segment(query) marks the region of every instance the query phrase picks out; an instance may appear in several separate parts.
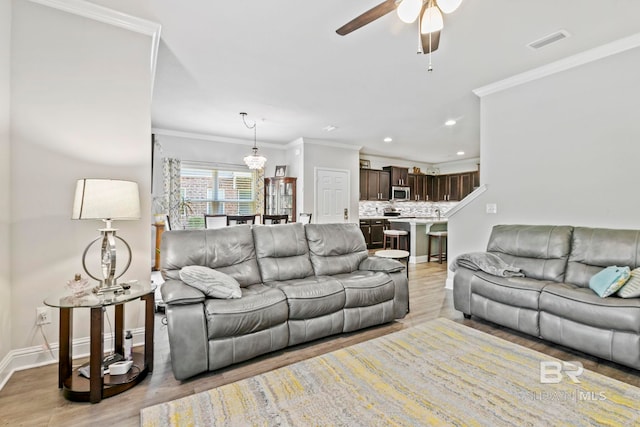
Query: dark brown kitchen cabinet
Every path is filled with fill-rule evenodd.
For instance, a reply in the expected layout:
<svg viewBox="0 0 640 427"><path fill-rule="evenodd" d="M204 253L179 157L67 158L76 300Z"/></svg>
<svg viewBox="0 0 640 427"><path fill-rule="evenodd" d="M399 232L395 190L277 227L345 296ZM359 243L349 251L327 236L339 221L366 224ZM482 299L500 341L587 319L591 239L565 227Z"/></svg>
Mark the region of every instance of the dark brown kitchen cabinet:
<svg viewBox="0 0 640 427"><path fill-rule="evenodd" d="M389 172L371 169L360 169L360 200L377 200L388 201L390 197L390 176Z"/></svg>
<svg viewBox="0 0 640 427"><path fill-rule="evenodd" d="M384 230L388 225L388 221L384 219L360 219L360 227L365 239L368 249L379 247L383 246L384 238Z"/></svg>
<svg viewBox="0 0 640 427"><path fill-rule="evenodd" d="M405 168L393 166L387 166L382 169L390 173L391 185L394 186L408 186L408 168Z"/></svg>
<svg viewBox="0 0 640 427"><path fill-rule="evenodd" d="M429 201L431 197L430 192L430 182L431 176L420 174L408 174L408 185L410 188L410 196L411 200L418 201Z"/></svg>
<svg viewBox="0 0 640 427"><path fill-rule="evenodd" d="M478 172L465 172L463 173L433 176L430 187L431 191L430 195L433 201L459 201L471 193L478 183Z"/></svg>

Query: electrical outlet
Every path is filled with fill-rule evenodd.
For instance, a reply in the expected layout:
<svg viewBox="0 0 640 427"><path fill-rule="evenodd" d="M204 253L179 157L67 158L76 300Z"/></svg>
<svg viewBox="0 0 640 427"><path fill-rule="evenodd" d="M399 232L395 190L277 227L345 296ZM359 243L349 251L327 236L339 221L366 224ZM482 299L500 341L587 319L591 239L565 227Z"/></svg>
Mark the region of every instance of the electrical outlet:
<svg viewBox="0 0 640 427"><path fill-rule="evenodd" d="M46 307L38 307L37 310L37 315L36 324L39 325L50 324L51 322L51 309L52 308L44 306Z"/></svg>

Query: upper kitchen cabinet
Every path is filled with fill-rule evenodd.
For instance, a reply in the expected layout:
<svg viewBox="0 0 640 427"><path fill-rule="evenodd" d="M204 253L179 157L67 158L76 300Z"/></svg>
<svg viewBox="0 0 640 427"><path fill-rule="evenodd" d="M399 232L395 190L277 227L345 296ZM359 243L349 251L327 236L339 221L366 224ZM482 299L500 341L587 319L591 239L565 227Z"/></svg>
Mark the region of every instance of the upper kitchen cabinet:
<svg viewBox="0 0 640 427"><path fill-rule="evenodd" d="M388 201L390 198L390 173L382 170L366 169L360 169L360 200L369 200Z"/></svg>
<svg viewBox="0 0 640 427"><path fill-rule="evenodd" d="M428 201L432 198L431 191L431 181L433 177L429 175L417 174L408 174L408 185L410 188L410 192L411 200L418 201Z"/></svg>
<svg viewBox="0 0 640 427"><path fill-rule="evenodd" d="M408 168L397 167L393 166L386 166L382 169L390 173L391 185L394 186L408 186Z"/></svg>
<svg viewBox="0 0 640 427"><path fill-rule="evenodd" d="M463 173L434 176L431 187L431 192L432 200L437 201L459 201L471 193L478 183L478 172L465 172Z"/></svg>

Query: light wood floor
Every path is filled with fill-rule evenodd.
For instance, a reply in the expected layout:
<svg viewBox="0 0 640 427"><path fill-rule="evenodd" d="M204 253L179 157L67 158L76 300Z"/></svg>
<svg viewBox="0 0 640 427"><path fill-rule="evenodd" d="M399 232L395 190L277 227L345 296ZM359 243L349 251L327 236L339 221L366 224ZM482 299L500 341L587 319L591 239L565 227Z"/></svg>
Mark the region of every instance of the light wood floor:
<svg viewBox="0 0 640 427"><path fill-rule="evenodd" d="M119 395L104 400L98 404L80 403L67 401L57 387L57 364L16 372L0 393L0 425L51 426L65 425L82 426L87 425L139 426L139 410L145 407L189 395L242 379L337 349L422 323L438 317L445 317L516 343L564 360L577 360L582 362L586 368L640 387L640 372L569 350L550 345L539 339L516 333L505 328L475 319L465 320L460 313L454 310L451 291L443 289L447 274L445 264L427 263L410 267L410 291L411 311L405 319L389 324L353 333L336 336L287 349L212 373L203 374L183 382L175 381L171 371L166 327L161 323L162 315L157 314L156 321L154 372L136 387Z"/></svg>

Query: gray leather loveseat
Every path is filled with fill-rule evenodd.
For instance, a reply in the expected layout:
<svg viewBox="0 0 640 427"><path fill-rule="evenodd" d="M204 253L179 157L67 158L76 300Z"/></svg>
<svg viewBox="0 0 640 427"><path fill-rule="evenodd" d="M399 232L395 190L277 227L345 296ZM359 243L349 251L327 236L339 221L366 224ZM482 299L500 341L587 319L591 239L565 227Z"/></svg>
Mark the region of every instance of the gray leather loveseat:
<svg viewBox="0 0 640 427"><path fill-rule="evenodd" d="M205 371L214 370L289 346L344 332L353 331L404 317L409 310L408 284L403 265L396 261L368 256L365 240L357 224L307 224L293 223L280 225L242 225L217 229L172 231L164 233L161 248L161 267L165 281L161 290L166 309L172 367L175 379L184 379ZM180 281L180 268L194 265L209 267L234 278L240 283L242 295L236 299L206 298L204 293Z"/></svg>
<svg viewBox="0 0 640 427"><path fill-rule="evenodd" d="M507 264L521 270L525 277L503 277L472 268L456 267L454 279L454 306L468 317L472 315L572 348L640 370L640 298L625 299L615 296L601 298L589 288L590 278L607 266L629 266L632 270L640 265L640 231L563 226L519 225L498 225L493 228L487 247L487 254L494 254Z"/></svg>

